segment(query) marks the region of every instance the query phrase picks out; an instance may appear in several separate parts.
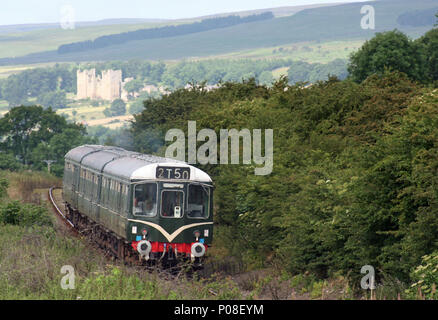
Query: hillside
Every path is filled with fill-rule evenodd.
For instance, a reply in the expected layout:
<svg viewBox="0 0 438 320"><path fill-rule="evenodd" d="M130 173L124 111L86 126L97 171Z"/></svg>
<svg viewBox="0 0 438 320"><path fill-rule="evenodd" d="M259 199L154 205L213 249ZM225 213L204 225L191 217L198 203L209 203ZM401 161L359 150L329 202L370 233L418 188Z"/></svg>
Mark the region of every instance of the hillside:
<svg viewBox="0 0 438 320"><path fill-rule="evenodd" d="M136 23L116 24L114 21L110 24L86 25L70 30L60 29L59 24L53 25L49 28L46 28L45 25L38 25L31 31L24 31L25 26L0 26L0 58L19 56L50 50L56 50L60 45L73 42L93 39L100 36L117 33L137 30L143 28L150 28L168 25L180 24L183 22L175 21L166 23L164 22Z"/></svg>
<svg viewBox="0 0 438 320"><path fill-rule="evenodd" d="M335 5L333 4L323 4L319 5L294 6L243 11L190 18L190 19L167 20L157 19L108 19L96 21L89 21L77 22L74 30L65 30L61 29L59 23L24 24L14 25L0 25L0 58L15 57L56 49L61 45L79 41L91 40L104 35L108 35L148 28L160 27L172 25L178 25L186 23L191 23L205 19L232 15L245 16L270 11L277 17L291 15L305 9L317 7Z"/></svg>
<svg viewBox="0 0 438 320"><path fill-rule="evenodd" d="M107 35L99 37L93 40L84 41L60 45L57 51L60 54L66 54L87 51L104 48L109 46L122 45L129 42L146 40L151 39L157 39L182 36L190 34L202 33L207 31L233 27L242 24L269 20L275 18L271 11L263 13L251 15L243 17L232 15L225 17L219 17L201 20L200 22L196 22L174 26L167 26L155 28L148 28L111 35Z"/></svg>
<svg viewBox="0 0 438 320"><path fill-rule="evenodd" d="M135 18L130 18L106 19L94 21L79 21L74 25L78 28L97 26L133 25L159 24L170 24L182 22L188 22L197 21L204 19L218 17L223 17L231 15L237 15L243 17L249 15L263 13L269 11L273 13L277 17L292 15L300 11L307 9L335 5L340 3L325 3L323 4L306 5L296 6L290 6L270 8L259 9L235 12L231 12L209 15L186 19L157 19L147 18L143 19ZM59 23L30 23L28 24L0 25L0 34L9 34L22 33L32 31L48 29L59 29Z"/></svg>
<svg viewBox="0 0 438 320"><path fill-rule="evenodd" d="M140 24L151 24L166 23L164 22L172 23L168 20L162 19L125 19L106 19L94 21L82 21L75 23L75 27L79 28L86 27L99 26L118 25L129 24L127 25ZM0 25L0 34L7 34L22 33L32 31L48 29L60 29L60 23L36 23L34 24L27 24L5 25Z"/></svg>
<svg viewBox="0 0 438 320"><path fill-rule="evenodd" d="M432 15L438 10L438 6L435 0L421 0L413 2L408 0L382 0L368 3L374 6L376 14L376 30L363 30L360 26L360 22L363 16L359 11L365 3L346 4L335 6L307 9L299 12L294 15L240 25L227 28L168 38L133 41L120 45L116 45L90 51L85 54L79 52L75 53L59 55L55 50L27 55L22 57L1 59L0 64L17 64L59 61L127 60L135 58L157 60L165 60L216 55L251 49L269 47L307 41L321 42L343 40L363 40L371 38L376 32L388 31L397 28L412 37L417 37L433 26L414 26L405 23L401 25L397 22L400 16L416 10L429 10Z"/></svg>

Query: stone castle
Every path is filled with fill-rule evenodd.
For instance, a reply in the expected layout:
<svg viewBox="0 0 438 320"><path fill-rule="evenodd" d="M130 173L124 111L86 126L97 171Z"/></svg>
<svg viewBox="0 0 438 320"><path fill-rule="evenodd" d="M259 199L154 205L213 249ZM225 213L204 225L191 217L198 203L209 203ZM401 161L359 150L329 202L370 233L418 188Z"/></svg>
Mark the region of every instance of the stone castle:
<svg viewBox="0 0 438 320"><path fill-rule="evenodd" d="M126 78L123 82L122 77L122 70L108 70L102 71L102 76L96 76L96 69L89 69L91 70L77 71L77 94L76 99L79 100L89 98L93 100L103 100L112 101L116 99L121 99L126 102L130 99L138 97L142 91L150 94L157 91L165 94L169 93L162 87L157 88L155 85L147 84L137 92L128 93L124 88L126 84L135 78Z"/></svg>
<svg viewBox="0 0 438 320"><path fill-rule="evenodd" d="M84 99L88 98L93 99L99 99L112 101L121 97L124 83L122 81L122 70L108 70L102 71L102 75L96 77L96 69L90 69L92 70L77 71L77 99Z"/></svg>

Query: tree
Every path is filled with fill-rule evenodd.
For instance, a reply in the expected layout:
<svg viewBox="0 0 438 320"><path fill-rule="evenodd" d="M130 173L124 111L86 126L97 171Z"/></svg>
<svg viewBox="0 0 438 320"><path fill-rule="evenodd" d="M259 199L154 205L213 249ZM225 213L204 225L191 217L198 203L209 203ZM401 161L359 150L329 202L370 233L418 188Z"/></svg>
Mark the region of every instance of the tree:
<svg viewBox="0 0 438 320"><path fill-rule="evenodd" d="M111 111L114 116L122 115L126 114L126 106L125 102L121 99L117 99L113 101L111 105Z"/></svg>
<svg viewBox="0 0 438 320"><path fill-rule="evenodd" d="M56 90L58 91L55 91L44 93L39 96L37 100L39 104L45 107L51 107L56 110L56 109L65 108L67 105L67 100L65 91L60 90Z"/></svg>
<svg viewBox="0 0 438 320"><path fill-rule="evenodd" d="M309 81L310 75L310 73L313 69L314 65L304 62L299 61L294 63L290 66L290 67L288 71L288 76L290 83L302 82Z"/></svg>
<svg viewBox="0 0 438 320"><path fill-rule="evenodd" d="M34 148L40 143L49 142L51 138L67 129L74 129L76 135L86 135L85 128L81 125L69 124L64 117L58 115L50 108L44 109L40 106L20 106L13 108L0 119L0 143L1 149L14 154L24 164L31 164L31 154Z"/></svg>
<svg viewBox="0 0 438 320"><path fill-rule="evenodd" d="M124 87L124 88L128 93L133 94L133 93L138 92L144 87L144 84L142 80L138 79L136 79L129 81Z"/></svg>
<svg viewBox="0 0 438 320"><path fill-rule="evenodd" d="M0 170L5 170L16 171L22 168L22 166L17 160L11 153L0 152Z"/></svg>
<svg viewBox="0 0 438 320"><path fill-rule="evenodd" d="M272 72L268 71L264 71L259 75L258 79L261 85L262 84L267 85L271 85L274 80L274 78L272 74Z"/></svg>
<svg viewBox="0 0 438 320"><path fill-rule="evenodd" d="M366 41L364 45L356 52L351 55L348 70L353 80L357 82L361 82L369 76L373 74L383 74L386 68L395 71L399 71L407 74L411 79L419 81L425 81L426 71L426 63L423 49L416 42L412 41L403 33L397 30L387 32L377 33L375 37L370 40Z"/></svg>
<svg viewBox="0 0 438 320"><path fill-rule="evenodd" d="M433 29L428 32L422 37L417 40L418 44L423 46L425 52L427 69L427 75L431 81L438 81L438 29Z"/></svg>
<svg viewBox="0 0 438 320"><path fill-rule="evenodd" d="M136 114L142 112L144 108L143 98L140 98L131 103L131 104L129 108L129 112L132 114Z"/></svg>
<svg viewBox="0 0 438 320"><path fill-rule="evenodd" d="M161 78L166 69L166 65L162 62L160 62L153 65L152 66L150 71L149 78L153 83L157 83L161 81Z"/></svg>
<svg viewBox="0 0 438 320"><path fill-rule="evenodd" d="M331 62L327 64L315 64L309 75L309 81L313 83L317 81L323 80L327 80L330 75L335 76L340 79L344 79L348 76L347 67L346 61L341 59L336 59Z"/></svg>
<svg viewBox="0 0 438 320"><path fill-rule="evenodd" d="M67 152L75 147L85 144L97 143L96 139L90 137L85 134L85 130L78 130L78 128L67 128L62 132L54 136L48 141L44 141L38 144L32 151L31 157L33 165L36 168L42 170L47 168L46 164L42 161L47 160L55 160L56 162L52 165L51 170L52 173L58 176L62 175L64 167L64 157Z"/></svg>
<svg viewBox="0 0 438 320"><path fill-rule="evenodd" d="M27 103L28 93L25 86L23 86L18 75L11 75L5 82L2 89L2 95L4 99L8 101L10 106L14 106Z"/></svg>
<svg viewBox="0 0 438 320"><path fill-rule="evenodd" d="M120 116L126 114L126 106L125 102L121 99L117 99L112 102L110 107L104 110L104 115L108 117L116 116Z"/></svg>

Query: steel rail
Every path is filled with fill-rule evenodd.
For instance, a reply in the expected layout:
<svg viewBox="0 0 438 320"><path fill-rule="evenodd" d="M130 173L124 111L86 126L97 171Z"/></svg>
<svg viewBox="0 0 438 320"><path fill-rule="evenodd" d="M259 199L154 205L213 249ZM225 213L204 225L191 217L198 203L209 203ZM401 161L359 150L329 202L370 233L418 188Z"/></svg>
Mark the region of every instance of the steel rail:
<svg viewBox="0 0 438 320"><path fill-rule="evenodd" d="M53 191L54 187L50 187L48 192L50 201L53 206L56 210L58 214L60 214L65 221L69 223L72 228L74 228L75 227L73 223L64 215L62 211L58 206L55 201L53 195Z"/></svg>

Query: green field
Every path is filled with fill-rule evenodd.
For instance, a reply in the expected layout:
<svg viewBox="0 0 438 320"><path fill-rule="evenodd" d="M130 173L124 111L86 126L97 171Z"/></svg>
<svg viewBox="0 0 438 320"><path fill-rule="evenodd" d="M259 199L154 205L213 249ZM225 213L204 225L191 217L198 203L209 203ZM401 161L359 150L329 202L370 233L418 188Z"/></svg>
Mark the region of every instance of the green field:
<svg viewBox="0 0 438 320"><path fill-rule="evenodd" d="M105 108L109 107L109 105L100 106L96 107L86 105L84 106L76 106L74 107L61 109L57 110L58 115L59 114L64 114L68 115L69 119L77 118L75 119L78 121L87 121L104 118L103 112ZM77 111L75 115L73 115L73 111Z"/></svg>
<svg viewBox="0 0 438 320"><path fill-rule="evenodd" d="M69 120L79 123L82 123L88 126L96 126L101 125L108 128L113 129L120 127L129 122L132 118L128 111L131 103L128 102L126 106L127 107L127 111L125 115L113 117L109 117L105 116L103 112L105 109L110 107L110 103L107 102L98 106L92 106L89 101L74 101L69 103L69 108L65 108L56 110L56 113L60 115L66 115ZM75 95L70 93L68 96L69 100L73 100ZM1 114L1 108L0 111Z"/></svg>
<svg viewBox="0 0 438 320"><path fill-rule="evenodd" d="M282 67L284 68L279 68L272 71L272 74L275 79L278 79L282 76L287 76L289 68L290 67Z"/></svg>
<svg viewBox="0 0 438 320"><path fill-rule="evenodd" d="M37 52L41 52L51 50L56 50L60 45L75 42L94 39L100 36L119 33L141 29L157 27L170 24L175 25L183 23L179 21L168 23L153 23L131 24L124 24L82 27L78 27L72 30L59 28L37 30L28 32L0 35L0 58L21 56Z"/></svg>
<svg viewBox="0 0 438 320"><path fill-rule="evenodd" d="M109 118L104 115L103 111L111 105L108 103L94 107L88 102L77 102L71 102L69 108L65 108L56 110L56 113L60 115L66 115L68 120L76 122L85 124L89 126L94 126L101 125L113 129L123 126L126 123L131 119L131 115L127 112L126 115L118 117L113 117ZM7 113L10 108L7 102L3 100L0 100L0 117ZM67 98L71 99L75 96L73 94L69 94ZM126 107L129 111L129 102Z"/></svg>
<svg viewBox="0 0 438 320"><path fill-rule="evenodd" d="M336 59L348 59L351 53L359 49L365 41L362 40L350 40L352 41L307 42L297 43L265 48L255 49L240 51L222 55L214 56L214 58L238 58L261 59L271 58L282 59L289 59L311 63L327 63Z"/></svg>
<svg viewBox="0 0 438 320"><path fill-rule="evenodd" d="M41 63L39 64L18 65L4 66L0 66L0 79L3 79L8 77L9 75L19 73L25 70L30 69L42 67L41 68L52 66L56 63Z"/></svg>
<svg viewBox="0 0 438 320"><path fill-rule="evenodd" d="M100 36L125 32L148 28L160 27L168 25L177 25L186 23L190 23L214 17L225 16L232 14L243 16L260 13L269 10L277 17L292 15L306 8L310 8L322 6L328 6L332 4L325 4L323 5L296 6L257 10L245 11L234 13L227 13L209 16L186 19L171 20L163 22L155 22L116 24L101 25L78 27L72 30L65 30L60 27L52 28L43 28L38 30L23 32L19 32L14 28L11 27L12 32L0 34L0 58L21 56L33 53L51 50L56 50L60 45L75 42L94 39Z"/></svg>

